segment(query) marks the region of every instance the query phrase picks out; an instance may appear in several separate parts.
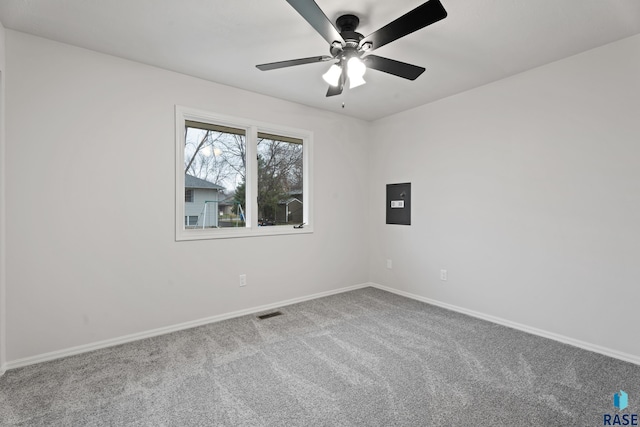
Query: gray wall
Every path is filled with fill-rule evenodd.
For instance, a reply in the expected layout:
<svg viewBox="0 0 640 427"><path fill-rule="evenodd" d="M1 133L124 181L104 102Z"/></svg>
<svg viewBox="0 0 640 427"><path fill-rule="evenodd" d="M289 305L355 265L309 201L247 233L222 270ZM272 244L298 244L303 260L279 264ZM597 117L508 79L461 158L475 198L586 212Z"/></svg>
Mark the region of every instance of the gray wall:
<svg viewBox="0 0 640 427"><path fill-rule="evenodd" d="M199 319L363 283L368 281L367 223L361 214L368 201L367 135L368 123L326 112L7 30L7 222L14 225L7 230L8 360L11 361ZM174 242L175 154L175 104L314 132L314 234ZM131 221L132 215L153 209L144 221ZM247 274L247 287L238 287L239 274ZM88 208L99 215L79 215Z"/></svg>
<svg viewBox="0 0 640 427"><path fill-rule="evenodd" d="M640 250L640 174L639 115L640 35L370 124L345 117L11 31L6 31L6 165L3 169L7 203L0 212L12 226L6 230L6 292L7 359L11 362L47 353L371 281L400 290L640 357L640 343L635 338ZM314 234L186 242L174 242L174 104L314 131ZM384 226L385 183L412 182L413 226ZM151 206L154 212L142 223L131 221L131 212L148 212ZM88 207L103 217L74 215ZM238 288L238 274L247 274L248 286ZM439 281L439 269L448 269L449 281ZM393 270L386 270L385 259L393 259Z"/></svg>
<svg viewBox="0 0 640 427"><path fill-rule="evenodd" d="M640 342L637 338L638 310L640 295L640 91L640 36L636 36L373 123L370 200L370 280L413 294L640 357ZM412 182L412 225L408 227L384 225L385 183ZM448 269L448 282L439 280L440 269ZM393 270L386 269L386 259L393 260Z"/></svg>

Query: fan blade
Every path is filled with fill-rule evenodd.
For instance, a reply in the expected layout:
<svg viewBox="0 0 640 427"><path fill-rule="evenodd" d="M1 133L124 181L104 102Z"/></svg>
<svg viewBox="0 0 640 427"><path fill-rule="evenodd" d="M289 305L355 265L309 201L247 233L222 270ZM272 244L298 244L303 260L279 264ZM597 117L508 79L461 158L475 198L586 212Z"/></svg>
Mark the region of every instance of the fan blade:
<svg viewBox="0 0 640 427"><path fill-rule="evenodd" d="M369 35L360 41L359 46L361 47L366 43L371 43L372 47L367 51L372 51L409 34L434 23L446 17L447 13L439 0L430 0L406 14Z"/></svg>
<svg viewBox="0 0 640 427"><path fill-rule="evenodd" d="M343 91L344 86L346 79L345 68L343 67L338 86L329 86L329 88L327 92L326 97L332 97L330 96L340 95Z"/></svg>
<svg viewBox="0 0 640 427"><path fill-rule="evenodd" d="M328 61L334 58L330 56L315 56L313 57L303 58L299 59L283 61L264 64L256 65L257 68L264 71L305 64Z"/></svg>
<svg viewBox="0 0 640 427"><path fill-rule="evenodd" d="M324 13L313 0L286 0L329 44L332 44L336 41L340 42L344 47L345 43L343 38Z"/></svg>
<svg viewBox="0 0 640 427"><path fill-rule="evenodd" d="M329 88L327 92L326 97L329 97L341 94L343 90L343 86L341 85L335 87L333 86L329 86Z"/></svg>
<svg viewBox="0 0 640 427"><path fill-rule="evenodd" d="M410 80L414 80L422 74L425 70L425 68L375 55L369 55L363 58L363 60L367 67L373 69L387 73Z"/></svg>

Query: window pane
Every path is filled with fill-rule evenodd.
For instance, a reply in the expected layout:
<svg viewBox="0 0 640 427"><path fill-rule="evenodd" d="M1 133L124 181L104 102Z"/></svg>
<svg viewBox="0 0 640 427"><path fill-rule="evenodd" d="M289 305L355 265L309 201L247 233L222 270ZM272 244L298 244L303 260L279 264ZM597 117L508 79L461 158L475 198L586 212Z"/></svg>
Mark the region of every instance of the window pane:
<svg viewBox="0 0 640 427"><path fill-rule="evenodd" d="M189 121L185 127L184 165L185 169L185 214L187 218L185 227L194 228L197 224L197 228L245 227L244 212L246 208L245 193L246 165L246 137L245 130Z"/></svg>
<svg viewBox="0 0 640 427"><path fill-rule="evenodd" d="M258 221L259 225L301 224L303 220L303 148L302 140L297 140L293 138L270 135L258 134Z"/></svg>
<svg viewBox="0 0 640 427"><path fill-rule="evenodd" d="M189 228L193 228L197 227L198 217L199 216L185 216L185 226L187 226Z"/></svg>

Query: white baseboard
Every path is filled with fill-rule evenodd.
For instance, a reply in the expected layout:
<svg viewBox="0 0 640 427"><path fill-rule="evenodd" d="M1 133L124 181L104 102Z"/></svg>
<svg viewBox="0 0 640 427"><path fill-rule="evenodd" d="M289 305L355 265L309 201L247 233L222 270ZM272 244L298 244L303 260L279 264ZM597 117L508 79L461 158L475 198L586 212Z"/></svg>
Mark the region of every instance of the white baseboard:
<svg viewBox="0 0 640 427"><path fill-rule="evenodd" d="M379 289L446 309L464 314L521 331L553 340L576 347L635 364L640 366L640 357L635 355L621 352L594 344L582 341L561 335L525 325L490 315L460 307L392 288L375 283L369 283L368 285Z"/></svg>
<svg viewBox="0 0 640 427"><path fill-rule="evenodd" d="M183 323L124 336L69 348L28 357L7 362L3 368L9 370L44 362L101 349L139 340L183 330L242 316L270 310L302 302L371 286L369 283L356 285L273 303L205 318ZM1 369L0 376L5 372Z"/></svg>
<svg viewBox="0 0 640 427"><path fill-rule="evenodd" d="M169 333L192 328L233 318L265 311L319 298L368 287L372 287L450 310L488 321L528 333L546 338L628 362L640 365L640 357L571 338L507 320L424 297L371 282L337 289L269 304L223 314L174 325L133 334L42 354L7 362L0 369L0 377L7 370L44 362L105 348Z"/></svg>

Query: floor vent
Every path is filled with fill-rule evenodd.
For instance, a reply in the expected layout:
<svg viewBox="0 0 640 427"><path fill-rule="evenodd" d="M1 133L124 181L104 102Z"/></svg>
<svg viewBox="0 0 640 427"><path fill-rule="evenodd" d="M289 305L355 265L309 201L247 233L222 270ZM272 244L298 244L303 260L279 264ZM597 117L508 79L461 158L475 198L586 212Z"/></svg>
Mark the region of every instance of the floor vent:
<svg viewBox="0 0 640 427"><path fill-rule="evenodd" d="M274 311L276 312L273 312L265 314L258 316L257 317L262 320L270 318L277 316L284 314L283 313L279 311Z"/></svg>

